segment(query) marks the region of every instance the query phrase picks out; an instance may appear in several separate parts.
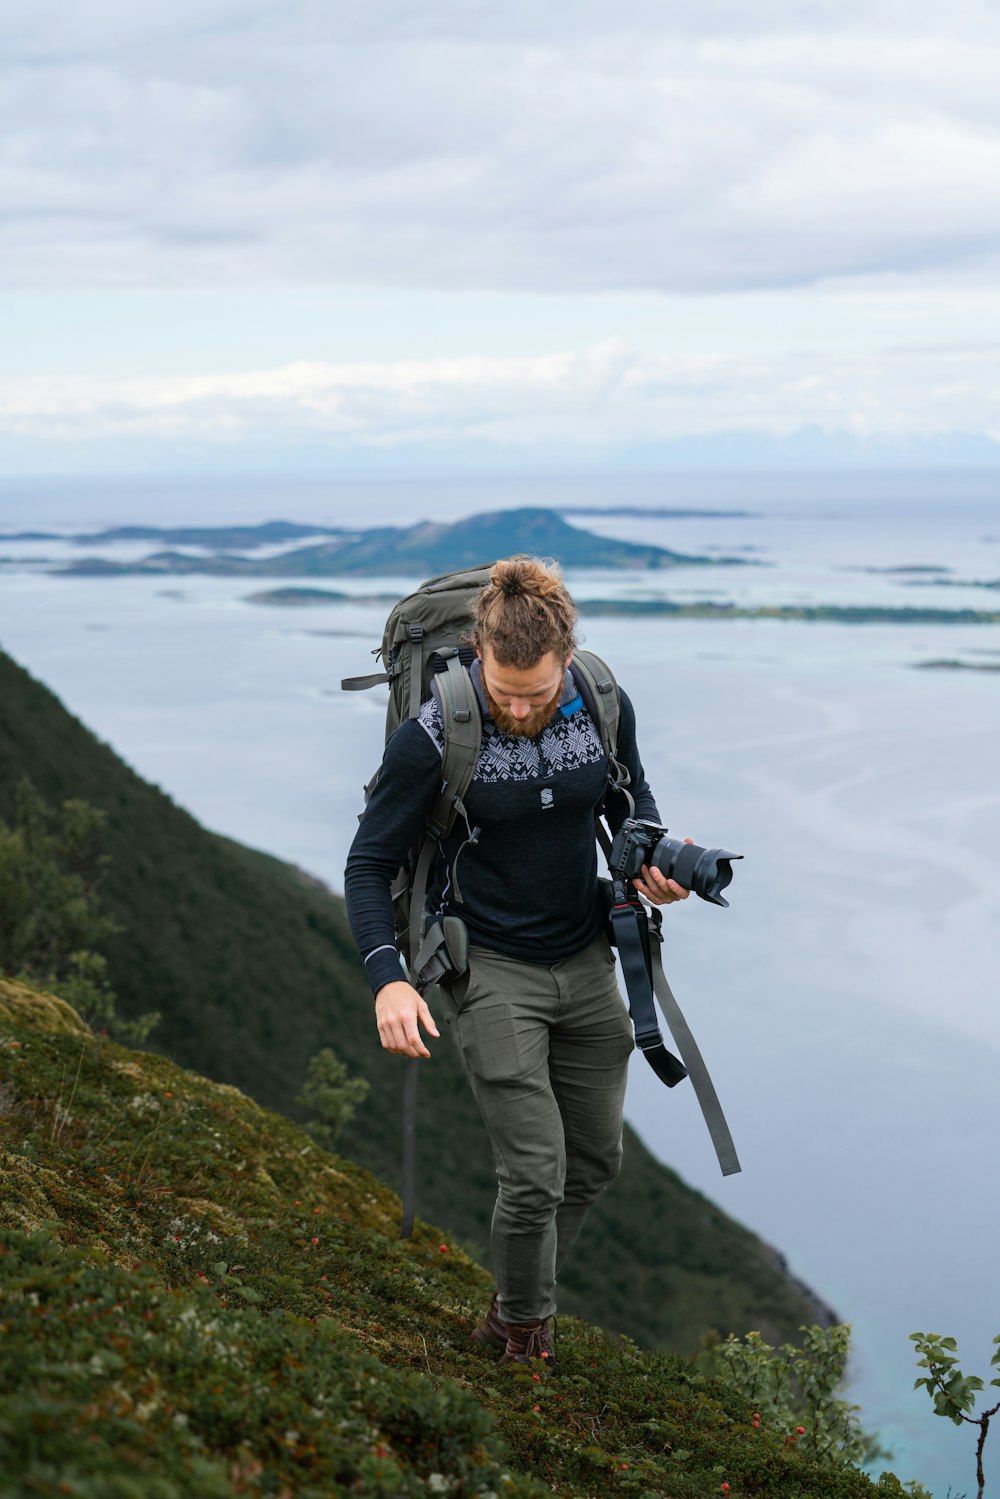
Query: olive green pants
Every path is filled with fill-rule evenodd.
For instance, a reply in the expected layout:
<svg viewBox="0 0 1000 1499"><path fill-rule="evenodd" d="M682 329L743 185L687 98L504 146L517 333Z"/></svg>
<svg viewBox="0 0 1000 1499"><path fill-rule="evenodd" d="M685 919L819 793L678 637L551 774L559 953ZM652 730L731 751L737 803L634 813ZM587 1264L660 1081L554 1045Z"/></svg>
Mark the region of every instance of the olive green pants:
<svg viewBox="0 0 1000 1499"><path fill-rule="evenodd" d="M491 1138L499 1188L491 1226L492 1259L500 1294L499 1316L510 1324L532 1323L555 1313L555 1279L578 1234L587 1209L619 1172L622 1150L622 1121L628 1061L633 1045L632 1027L617 987L613 954L603 933L581 953L552 965L526 962L473 945L467 974L442 990L446 1017Z"/></svg>

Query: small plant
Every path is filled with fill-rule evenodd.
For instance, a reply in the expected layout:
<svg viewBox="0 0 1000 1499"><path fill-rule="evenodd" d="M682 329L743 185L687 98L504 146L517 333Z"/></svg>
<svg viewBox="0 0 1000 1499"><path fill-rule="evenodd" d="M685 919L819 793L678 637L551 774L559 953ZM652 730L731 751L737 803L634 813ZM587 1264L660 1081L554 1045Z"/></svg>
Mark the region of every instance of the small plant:
<svg viewBox="0 0 1000 1499"><path fill-rule="evenodd" d="M917 1367L928 1369L928 1374L915 1382L914 1389L925 1387L933 1400L935 1414L949 1418L958 1426L964 1423L980 1427L977 1448L977 1499L982 1499L984 1488L983 1452L988 1432L990 1419L1000 1411L1000 1402L977 1417L967 1414L974 1409L976 1393L984 1389L984 1381L975 1375L966 1376L958 1366L958 1347L955 1339L934 1334L914 1333L909 1336L922 1356ZM992 1340L996 1351L991 1360L991 1367L1000 1367L1000 1334ZM1000 1386L999 1376L990 1381L992 1386Z"/></svg>
<svg viewBox="0 0 1000 1499"><path fill-rule="evenodd" d="M305 1131L324 1149L333 1150L340 1133L353 1116L356 1107L367 1095L370 1086L365 1079L349 1077L346 1066L338 1059L332 1048L324 1048L310 1059L306 1080L296 1102L320 1117L304 1124Z"/></svg>
<svg viewBox="0 0 1000 1499"><path fill-rule="evenodd" d="M753 1425L784 1434L787 1449L802 1447L817 1461L833 1466L866 1465L891 1455L881 1448L876 1436L862 1430L858 1408L835 1395L845 1375L850 1348L851 1327L845 1324L824 1329L817 1325L799 1328L803 1335L802 1348L789 1344L773 1349L756 1330L742 1340L732 1335L709 1350L710 1371L736 1390L753 1410Z"/></svg>
<svg viewBox="0 0 1000 1499"><path fill-rule="evenodd" d="M67 975L61 978L53 972L45 982L45 987L73 1006L94 1030L110 1029L121 1043L140 1046L161 1019L159 1011L149 1011L129 1021L117 1015L116 997L108 982L106 961L102 955L86 950L81 950L70 955Z"/></svg>

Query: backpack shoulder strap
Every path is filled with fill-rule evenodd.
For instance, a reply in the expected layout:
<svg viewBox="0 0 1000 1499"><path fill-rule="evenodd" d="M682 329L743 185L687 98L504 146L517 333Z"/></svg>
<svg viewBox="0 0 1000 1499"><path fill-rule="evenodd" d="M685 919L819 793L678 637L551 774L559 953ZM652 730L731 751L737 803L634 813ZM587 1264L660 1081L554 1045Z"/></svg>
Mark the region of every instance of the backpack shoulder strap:
<svg viewBox="0 0 1000 1499"><path fill-rule="evenodd" d="M449 833L459 812L465 815L463 798L473 777L482 740L482 718L471 676L459 657L457 650L447 649L438 653L447 663L446 671L435 675L433 683L442 711L444 743L443 747L440 791L429 813L411 884L409 911L408 952L412 970L416 971L418 954L423 936L424 909L429 879L439 842Z"/></svg>
<svg viewBox="0 0 1000 1499"><path fill-rule="evenodd" d="M615 759L620 718L620 690L612 672L605 662L593 652L577 649L570 660L570 671L589 711L597 724L605 752L610 760Z"/></svg>
<svg viewBox="0 0 1000 1499"><path fill-rule="evenodd" d="M462 663L457 650L451 649L437 653L446 661L446 671L435 675L433 682L442 712L444 743L442 757L441 790L428 819L429 832L436 838L444 837L450 831L474 773L482 741L482 719L478 701L469 671Z"/></svg>
<svg viewBox="0 0 1000 1499"><path fill-rule="evenodd" d="M609 768L609 783L612 790L621 791L625 796L629 805L629 816L634 815L634 803L627 789L631 781L630 773L617 757L618 735L620 723L620 688L611 670L605 662L592 651L577 650L571 659L570 670L586 706L598 727Z"/></svg>

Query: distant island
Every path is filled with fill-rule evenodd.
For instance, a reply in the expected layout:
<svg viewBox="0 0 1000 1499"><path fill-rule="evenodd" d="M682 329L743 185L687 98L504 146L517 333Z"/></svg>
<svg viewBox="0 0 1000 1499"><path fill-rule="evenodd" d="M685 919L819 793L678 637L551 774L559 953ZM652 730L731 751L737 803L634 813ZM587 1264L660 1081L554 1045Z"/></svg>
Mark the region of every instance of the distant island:
<svg viewBox="0 0 1000 1499"><path fill-rule="evenodd" d="M929 587L950 587L1000 590L1000 579L986 580L953 578L949 577L937 577L925 580L907 580L905 586L912 587L922 586Z"/></svg>
<svg viewBox="0 0 1000 1499"><path fill-rule="evenodd" d="M1000 673L1000 662L971 662L955 658L941 658L914 663L916 669L927 670L969 671L984 673Z"/></svg>
<svg viewBox="0 0 1000 1499"><path fill-rule="evenodd" d="M350 602L356 604L383 604L390 606L397 601L397 594L349 594L339 590L307 587L285 587L257 592L244 597L244 602L277 607L303 607Z"/></svg>
<svg viewBox="0 0 1000 1499"><path fill-rule="evenodd" d="M595 615L669 616L691 618L768 619L859 624L1000 624L1000 611L955 610L873 605L839 605L835 604L742 606L705 600L682 604L670 600L606 599L576 600L580 613Z"/></svg>
<svg viewBox="0 0 1000 1499"><path fill-rule="evenodd" d="M944 575L950 573L951 569L945 566L925 564L901 564L890 566L856 565L842 570L873 575L902 575L906 576L917 575Z"/></svg>
<svg viewBox="0 0 1000 1499"><path fill-rule="evenodd" d="M340 532L336 540L295 548L265 559L222 550L205 557L167 549L130 563L95 557L53 569L63 576L118 576L155 574L266 577L404 576L422 577L485 564L496 558L522 552L555 558L566 568L654 570L683 566L756 566L746 558L679 553L648 543L641 544L596 535L568 523L550 508L526 508L476 515L454 523L422 521L407 527L381 527ZM219 530L212 534L229 542L234 533Z"/></svg>
<svg viewBox="0 0 1000 1499"><path fill-rule="evenodd" d="M90 546L128 541L145 541L176 545L201 546L212 549L224 549L239 547L247 549L320 535L344 535L346 528L316 524L308 525L279 520L253 525L210 527L193 526L169 528L147 526L124 526L93 532L66 533L40 532L0 533L0 542L52 540Z"/></svg>
<svg viewBox="0 0 1000 1499"><path fill-rule="evenodd" d="M588 598L577 596L575 602L581 616L604 617L641 617L689 619L786 620L851 624L1000 624L1000 611L950 610L871 605L867 606L825 604L738 606L730 603L702 600L680 603L670 599ZM356 604L390 604L395 601L394 595L350 595L327 589L284 587L247 595L243 601L256 605L282 607L301 607L349 602Z"/></svg>
<svg viewBox="0 0 1000 1499"><path fill-rule="evenodd" d="M891 566L853 566L842 570L863 574L898 577L903 587L973 588L977 589L1000 590L1000 579L985 580L953 577L953 569L945 566L926 564L906 564Z"/></svg>

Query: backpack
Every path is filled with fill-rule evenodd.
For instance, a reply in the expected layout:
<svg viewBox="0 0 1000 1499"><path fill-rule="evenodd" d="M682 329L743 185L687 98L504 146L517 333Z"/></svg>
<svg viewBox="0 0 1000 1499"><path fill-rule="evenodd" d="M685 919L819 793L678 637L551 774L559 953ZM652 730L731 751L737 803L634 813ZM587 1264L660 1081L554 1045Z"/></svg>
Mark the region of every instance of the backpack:
<svg viewBox="0 0 1000 1499"><path fill-rule="evenodd" d="M459 815L465 820L471 844L478 840L478 830L471 827L462 801L474 774L482 739L481 711L469 670L476 653L463 639L470 629L474 598L488 584L492 563L432 578L394 605L386 622L381 644L371 653L383 662L383 671L341 681L343 691L357 691L388 683L389 693L385 732L386 741L405 719L416 718L432 691L437 694L442 712L444 736L440 792L428 815L424 829L391 886L397 942L415 980L422 966L418 961L424 936L426 891L440 842L450 833ZM619 687L606 663L589 651L575 651L569 667L581 696L597 727L608 762L610 786L624 792L631 777L616 757L620 704ZM378 769L365 788L366 803L378 779ZM460 890L455 886L455 899L461 903Z"/></svg>

